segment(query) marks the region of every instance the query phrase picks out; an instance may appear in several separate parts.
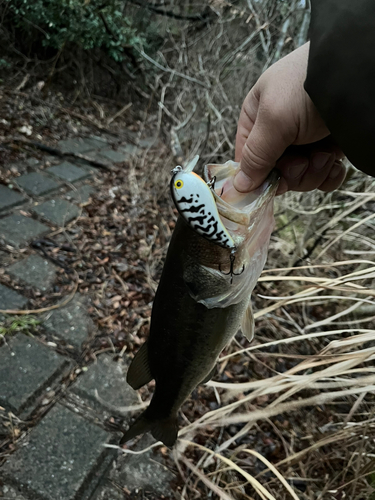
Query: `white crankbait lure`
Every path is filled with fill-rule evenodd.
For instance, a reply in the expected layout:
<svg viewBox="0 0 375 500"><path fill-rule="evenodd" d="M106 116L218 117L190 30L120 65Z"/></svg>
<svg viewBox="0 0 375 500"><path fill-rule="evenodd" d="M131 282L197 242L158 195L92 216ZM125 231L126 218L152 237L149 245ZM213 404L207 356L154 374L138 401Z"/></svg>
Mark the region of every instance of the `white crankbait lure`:
<svg viewBox="0 0 375 500"><path fill-rule="evenodd" d="M178 211L192 229L208 240L222 247L235 251L236 246L231 236L225 227L220 217L211 188L200 176L193 172L193 170L200 156L197 155L184 169L180 166L176 166L172 171L173 175L170 183L172 197Z"/></svg>

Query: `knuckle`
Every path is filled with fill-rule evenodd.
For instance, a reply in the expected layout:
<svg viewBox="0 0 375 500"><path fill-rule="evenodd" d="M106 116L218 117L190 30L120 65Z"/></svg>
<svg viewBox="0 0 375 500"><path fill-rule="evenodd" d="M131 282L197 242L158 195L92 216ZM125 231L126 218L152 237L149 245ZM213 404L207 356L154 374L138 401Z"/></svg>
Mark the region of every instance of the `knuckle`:
<svg viewBox="0 0 375 500"><path fill-rule="evenodd" d="M267 158L266 154L260 150L253 147L250 147L248 143L245 143L242 154L241 166L245 172L262 172L262 171L270 168L270 162Z"/></svg>

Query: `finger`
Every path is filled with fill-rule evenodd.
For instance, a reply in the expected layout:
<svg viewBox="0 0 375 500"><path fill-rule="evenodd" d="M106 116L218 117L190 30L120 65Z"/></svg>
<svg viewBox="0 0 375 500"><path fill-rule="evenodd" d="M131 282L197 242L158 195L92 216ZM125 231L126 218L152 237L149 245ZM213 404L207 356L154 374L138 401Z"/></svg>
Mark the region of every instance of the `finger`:
<svg viewBox="0 0 375 500"><path fill-rule="evenodd" d="M281 171L284 181L279 186L277 194L283 193L287 190L292 190L300 192L309 191L320 187L328 177L336 161L344 157L341 150L330 136L324 139L308 145L288 147L284 154L277 162L276 167Z"/></svg>
<svg viewBox="0 0 375 500"><path fill-rule="evenodd" d="M308 167L298 176L294 175L291 179L290 175L293 171L290 167L285 174L289 189L300 192L304 192L313 190L319 187L327 178L334 163L336 158L334 153L324 152L320 151L312 154L308 160Z"/></svg>
<svg viewBox="0 0 375 500"><path fill-rule="evenodd" d="M320 190L326 192L330 192L334 190L339 188L342 184L345 178L346 174L346 168L340 161L336 161L333 165L328 176L324 182L317 188Z"/></svg>
<svg viewBox="0 0 375 500"><path fill-rule="evenodd" d="M276 196L282 195L288 191L288 185L286 181L282 176L279 181L279 183L278 188L276 192Z"/></svg>
<svg viewBox="0 0 375 500"><path fill-rule="evenodd" d="M282 155L286 148L294 140L282 134L283 128L280 123L276 114L271 115L262 111L260 106L256 120L242 150L242 154L240 162L240 170L234 180L234 185L237 190L241 192L248 192L259 186L264 180L275 165L278 158Z"/></svg>
<svg viewBox="0 0 375 500"><path fill-rule="evenodd" d="M237 129L235 151L235 161L239 162L241 160L242 152L244 146L250 134L255 122L258 111L259 105L259 97L256 85L251 90L247 96L242 106Z"/></svg>
<svg viewBox="0 0 375 500"><path fill-rule="evenodd" d="M335 154L336 159L343 159L345 155L343 153L341 149L338 145L333 139L331 135L321 140L313 142L303 145L292 145L287 148L282 156L278 160L276 165L278 169L282 169L290 163L291 159L306 158L310 159L314 153L321 152L325 152Z"/></svg>

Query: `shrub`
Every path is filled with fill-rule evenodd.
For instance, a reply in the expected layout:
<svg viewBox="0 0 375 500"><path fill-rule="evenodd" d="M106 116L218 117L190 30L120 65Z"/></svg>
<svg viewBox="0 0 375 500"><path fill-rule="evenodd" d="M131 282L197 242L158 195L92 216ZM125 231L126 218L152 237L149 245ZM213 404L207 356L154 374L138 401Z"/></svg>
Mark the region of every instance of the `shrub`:
<svg viewBox="0 0 375 500"><path fill-rule="evenodd" d="M143 38L132 25L129 19L123 15L124 1L118 0L7 0L13 26L24 33L33 42L40 41L44 47L60 50L69 43L78 46L85 50L100 48L116 61L122 61L126 50L132 47L143 45Z"/></svg>

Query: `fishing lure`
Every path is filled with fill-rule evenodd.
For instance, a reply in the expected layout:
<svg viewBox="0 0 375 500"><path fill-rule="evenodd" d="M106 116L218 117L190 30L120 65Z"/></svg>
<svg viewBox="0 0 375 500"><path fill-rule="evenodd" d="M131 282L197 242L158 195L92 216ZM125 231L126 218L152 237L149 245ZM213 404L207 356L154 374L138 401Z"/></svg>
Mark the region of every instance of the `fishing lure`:
<svg viewBox="0 0 375 500"><path fill-rule="evenodd" d="M212 191L214 181L209 185L200 177L193 170L200 156L196 155L187 165L184 169L180 166L176 166L172 171L173 175L170 183L172 198L179 213L185 220L191 228L203 237L224 248L231 249L234 254L236 246L231 236L225 227L220 217Z"/></svg>

